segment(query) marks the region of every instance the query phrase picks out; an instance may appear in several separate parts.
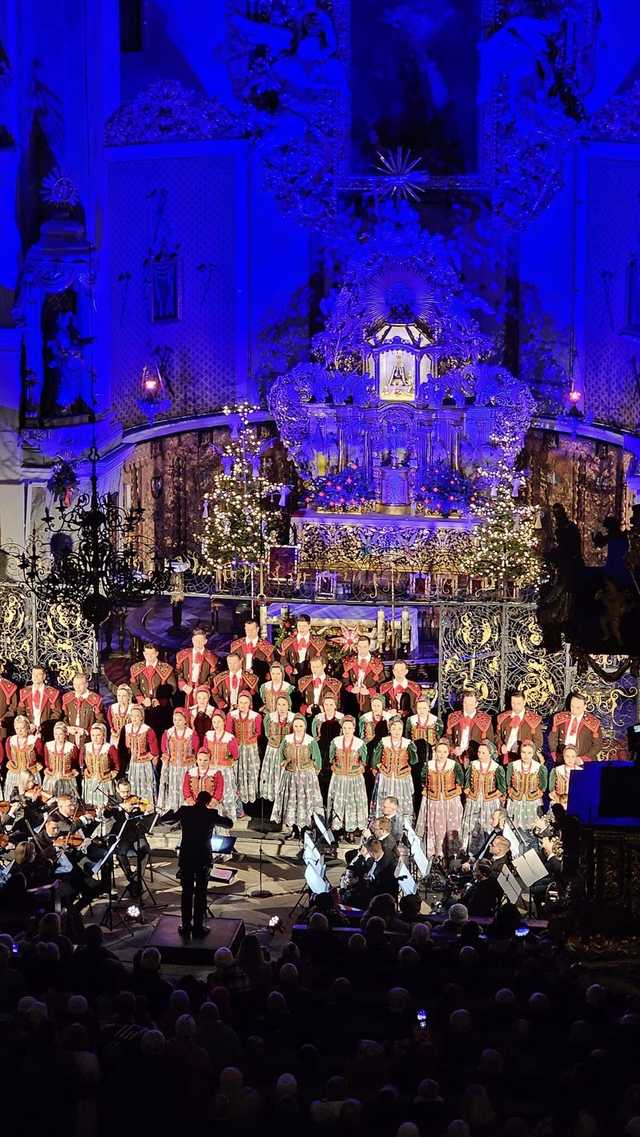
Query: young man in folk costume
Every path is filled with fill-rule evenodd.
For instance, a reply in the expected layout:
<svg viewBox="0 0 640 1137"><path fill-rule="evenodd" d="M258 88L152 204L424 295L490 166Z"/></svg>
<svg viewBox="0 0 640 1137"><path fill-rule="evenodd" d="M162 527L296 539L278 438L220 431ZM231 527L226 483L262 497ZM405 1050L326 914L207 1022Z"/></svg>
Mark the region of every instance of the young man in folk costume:
<svg viewBox="0 0 640 1137"><path fill-rule="evenodd" d="M144 722L144 708L137 704L133 704L130 709L128 718L120 739L119 752L124 765L127 770L127 775L133 794L146 799L155 805L157 795L156 786L156 771L159 760L159 747L157 738L153 729Z"/></svg>
<svg viewBox="0 0 640 1137"><path fill-rule="evenodd" d="M238 708L238 698L241 692L248 692L252 699L257 690L258 680L256 674L242 671L242 659L240 655L232 652L227 657L227 669L215 676L212 685L212 698L218 708L229 711Z"/></svg>
<svg viewBox="0 0 640 1137"><path fill-rule="evenodd" d="M237 782L240 799L245 804L255 802L258 796L260 761L258 741L262 734L262 717L251 707L251 697L248 692L240 692L237 709L229 711L226 727L234 736L238 745Z"/></svg>
<svg viewBox="0 0 640 1137"><path fill-rule="evenodd" d="M511 709L500 713L497 717L496 740L497 749L501 757L501 761L505 764L518 756L520 744L525 741L532 741L534 746L534 752L540 751L542 747L543 729L541 716L526 707L525 697L523 691L514 691L511 696Z"/></svg>
<svg viewBox="0 0 640 1137"><path fill-rule="evenodd" d="M293 834L296 830L300 833L310 826L314 812L322 812L323 804L318 775L321 765L321 758L317 743L307 732L305 717L297 713L293 719L291 733L285 736L280 747L281 770L271 820L282 825Z"/></svg>
<svg viewBox="0 0 640 1137"><path fill-rule="evenodd" d="M145 708L145 721L155 730L157 735L164 730L170 720L170 703L177 689L177 681L174 670L168 663L159 661L158 647L149 642L143 646L144 660L133 665L130 672L130 683L134 700Z"/></svg>
<svg viewBox="0 0 640 1137"><path fill-rule="evenodd" d="M242 659L243 672L251 672L257 676L259 684L264 683L274 656L274 647L270 642L259 637L259 625L255 619L247 619L244 624L245 636L231 641L231 652L239 654Z"/></svg>
<svg viewBox="0 0 640 1137"><path fill-rule="evenodd" d="M507 812L514 824L525 830L531 830L538 818L538 809L542 804L544 792L547 788L548 780L546 766L536 759L533 740L522 741L519 758L509 762L506 768L507 802Z"/></svg>
<svg viewBox="0 0 640 1137"><path fill-rule="evenodd" d="M121 684L117 687L116 694L116 702L109 705L106 711L106 718L110 733L110 741L112 745L118 745L122 731L127 721L130 708L132 704L132 692L129 684Z"/></svg>
<svg viewBox="0 0 640 1137"><path fill-rule="evenodd" d="M495 761L495 747L492 742L483 741L478 744L476 757L471 760L465 774L465 803L461 831L462 848L474 854L483 845L487 834L491 831L493 815L497 807L504 805L506 793L506 780L504 768Z"/></svg>
<svg viewBox="0 0 640 1137"><path fill-rule="evenodd" d="M445 733L455 756L464 768L468 767L469 763L476 758L479 744L483 742L493 743L494 735L491 719L488 713L479 709L477 693L472 687L465 687L462 696L462 708L454 711L449 714Z"/></svg>
<svg viewBox="0 0 640 1137"><path fill-rule="evenodd" d="M207 638L206 632L200 628L195 628L192 634L192 644L190 648L180 650L176 656L176 670L178 687L185 697L185 706L190 708L195 703L195 691L200 685L210 688L213 676L218 666L217 655L206 648Z"/></svg>
<svg viewBox="0 0 640 1137"><path fill-rule="evenodd" d="M173 725L163 733L160 746L162 762L157 805L161 814L176 810L183 804L182 788L185 771L193 764L194 736L192 729L187 725L186 711L182 708L176 708L173 713Z"/></svg>
<svg viewBox="0 0 640 1137"><path fill-rule="evenodd" d="M4 787L4 793L6 800L10 799L13 791L19 787L22 774L31 773L39 785L41 780L40 775L42 768L42 751L43 743L25 715L17 714L13 722L14 733L0 744L0 751L6 760L6 777Z"/></svg>
<svg viewBox="0 0 640 1137"><path fill-rule="evenodd" d="M85 803L99 807L105 805L113 783L117 779L121 768L117 748L107 741L107 726L102 723L94 723L90 731L90 740L85 743L81 751L81 766L83 775L82 790L82 797Z"/></svg>
<svg viewBox="0 0 640 1137"><path fill-rule="evenodd" d="M451 755L449 743L442 738L434 747L434 756L429 758L423 769L423 795L415 831L421 839L428 856L443 857L445 849L451 845L454 834L461 832L463 810L461 800L465 779L463 768Z"/></svg>
<svg viewBox="0 0 640 1137"><path fill-rule="evenodd" d="M0 741L7 737L12 727L13 720L17 712L18 702L18 689L17 684L4 676L4 670L5 666L4 661L0 660Z"/></svg>
<svg viewBox="0 0 640 1137"><path fill-rule="evenodd" d="M560 762L565 746L575 746L578 757L584 762L598 760L602 749L602 738L600 722L595 715L586 711L586 698L581 692L575 692L570 696L570 709L554 714L549 737L549 749L555 763Z"/></svg>
<svg viewBox="0 0 640 1137"><path fill-rule="evenodd" d="M275 801L280 772L280 746L285 736L291 733L294 714L290 709L289 700L287 694L281 694L276 700L275 708L271 711L267 711L264 716L263 727L267 743L260 772L259 789L260 796L269 801Z"/></svg>
<svg viewBox="0 0 640 1137"><path fill-rule="evenodd" d="M305 614L299 614L296 619L296 634L284 639L280 646L280 653L287 677L296 685L299 678L310 673L310 661L314 658L320 658L326 662L326 644L324 639L311 635L311 624L310 617Z"/></svg>
<svg viewBox="0 0 640 1137"><path fill-rule="evenodd" d="M44 768L43 789L57 798L60 794L78 797L79 757L78 749L73 741L69 738L67 724L61 721L54 724L53 733L53 740L44 744Z"/></svg>
<svg viewBox="0 0 640 1137"><path fill-rule="evenodd" d="M227 728L227 716L221 710L217 710L212 719L212 729L205 735L205 743L210 755L210 764L214 771L219 771L223 779L223 794L219 810L222 815L233 820L244 816L238 791L237 768L239 753L237 741L233 735Z"/></svg>
<svg viewBox="0 0 640 1137"><path fill-rule="evenodd" d="M410 715L415 713L416 703L421 694L421 688L419 684L408 678L408 666L405 660L400 659L393 662L393 675L390 680L381 684L380 693L385 696L388 706L395 714L399 714L405 719Z"/></svg>
<svg viewBox="0 0 640 1137"><path fill-rule="evenodd" d="M311 724L311 735L318 744L322 760L322 766L320 774L321 789L325 798L331 776L330 757L330 750L332 741L341 734L344 715L337 708L337 698L328 691L323 700L321 709L313 718Z"/></svg>
<svg viewBox="0 0 640 1137"><path fill-rule="evenodd" d="M269 678L260 687L261 710L272 713L276 710L276 702L282 696L286 696L290 708L294 689L293 685L285 680L283 665L275 661L270 665Z"/></svg>
<svg viewBox="0 0 640 1137"><path fill-rule="evenodd" d="M62 709L60 699L60 692L54 688L45 684L45 670L41 665L35 665L31 673L32 684L20 690L18 713L25 716L31 725L32 732L38 734L45 742L53 738L53 723L62 719Z"/></svg>
<svg viewBox="0 0 640 1137"><path fill-rule="evenodd" d="M384 665L381 657L372 655L369 636L362 635L358 637L356 653L345 658L343 665L343 680L345 688L345 704L350 703L349 709L356 715L360 716L371 709L371 696L376 694L380 686L384 681Z"/></svg>
<svg viewBox="0 0 640 1137"><path fill-rule="evenodd" d="M562 763L552 768L549 774L549 795L551 804L560 804L567 810L568 805L570 785L573 775L584 769L584 761L578 757L575 746L564 746L562 757Z"/></svg>
<svg viewBox="0 0 640 1137"><path fill-rule="evenodd" d="M348 841L352 841L355 835L360 833L366 828L368 815L368 805L364 774L368 757L366 745L356 734L356 723L354 717L348 715L343 718L341 734L333 739L330 745L330 760L331 776L327 798L327 815L330 828L336 832L344 832Z"/></svg>
<svg viewBox="0 0 640 1137"><path fill-rule="evenodd" d="M199 748L203 747L205 735L212 728L212 718L217 708L211 700L211 694L208 686L204 685L197 688L194 693L194 702L188 710L189 715L188 724L192 728L197 739Z"/></svg>
<svg viewBox="0 0 640 1137"><path fill-rule="evenodd" d="M320 710L327 695L332 695L339 706L341 686L340 680L326 675L324 660L320 657L316 657L310 663L311 673L302 677L297 684L301 699L300 713L305 714L311 719Z"/></svg>
<svg viewBox="0 0 640 1137"><path fill-rule="evenodd" d="M220 805L224 794L224 782L222 774L211 766L211 756L207 748L203 748L197 752L195 764L185 772L183 780L183 794L184 804L190 806L194 805L199 793L205 791L211 795L213 807L217 809Z"/></svg>
<svg viewBox="0 0 640 1137"><path fill-rule="evenodd" d="M80 672L73 676L73 691L67 692L62 696L62 704L63 718L68 727L69 736L78 748L82 747L89 737L91 727L94 722L106 722L101 697L95 692L89 690L87 674Z"/></svg>
<svg viewBox="0 0 640 1137"><path fill-rule="evenodd" d="M380 741L374 752L372 766L376 773L371 805L371 812L374 817L379 813L382 801L385 797L392 796L398 799L400 814L404 823L412 823L414 818L412 766L417 763L417 754L413 742L403 736L404 723L401 715L394 715L389 722L389 736Z"/></svg>

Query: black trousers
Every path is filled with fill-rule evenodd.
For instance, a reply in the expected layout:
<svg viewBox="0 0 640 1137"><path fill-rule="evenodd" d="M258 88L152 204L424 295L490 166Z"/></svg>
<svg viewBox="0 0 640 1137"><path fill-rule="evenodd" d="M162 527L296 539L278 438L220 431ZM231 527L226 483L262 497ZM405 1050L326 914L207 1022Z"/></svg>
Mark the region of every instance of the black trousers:
<svg viewBox="0 0 640 1137"><path fill-rule="evenodd" d="M210 870L210 864L186 865L180 865L180 874L182 890L181 902L182 927L202 927L205 921L207 901L207 888Z"/></svg>

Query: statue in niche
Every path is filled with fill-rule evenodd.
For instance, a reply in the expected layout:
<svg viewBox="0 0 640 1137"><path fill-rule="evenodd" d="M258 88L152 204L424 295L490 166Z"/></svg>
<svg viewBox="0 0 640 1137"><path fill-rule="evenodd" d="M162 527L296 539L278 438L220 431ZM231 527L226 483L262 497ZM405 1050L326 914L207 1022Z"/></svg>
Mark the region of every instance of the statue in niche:
<svg viewBox="0 0 640 1137"><path fill-rule="evenodd" d="M92 403L89 374L84 355L84 349L89 340L80 336L75 321L73 311L64 311L57 316L54 335L47 341L48 357L47 370L56 374L57 379L54 403L62 411L68 413L75 409L90 410Z"/></svg>
<svg viewBox="0 0 640 1137"><path fill-rule="evenodd" d="M176 252L170 252L163 246L157 253L150 258L149 267L151 302L151 318L154 323L178 320L179 315L178 261Z"/></svg>

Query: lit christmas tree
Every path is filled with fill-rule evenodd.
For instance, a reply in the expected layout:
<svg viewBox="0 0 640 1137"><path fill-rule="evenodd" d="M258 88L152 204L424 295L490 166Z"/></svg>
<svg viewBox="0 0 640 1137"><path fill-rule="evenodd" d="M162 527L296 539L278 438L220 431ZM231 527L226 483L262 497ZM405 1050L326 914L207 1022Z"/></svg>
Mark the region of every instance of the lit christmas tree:
<svg viewBox="0 0 640 1137"><path fill-rule="evenodd" d="M222 470L215 474L211 491L205 495L202 543L203 563L209 571L232 565L244 564L258 566L264 562L270 543L269 522L275 515L282 486L272 482L260 472L260 450L262 443L255 429L250 425L251 405L241 404L234 409L224 408L224 414L236 416L237 430L218 448L222 458Z"/></svg>
<svg viewBox="0 0 640 1137"><path fill-rule="evenodd" d="M534 506L521 503L518 499L520 484L525 481L523 475L514 473L515 439L509 433L491 440L498 447L499 457L491 469L478 469L479 480L489 487L488 492L476 493L470 504L470 510L480 522L471 536L466 554L462 558L461 569L471 576L490 579L503 596L509 584L518 589L540 584L542 564L539 549L538 509Z"/></svg>

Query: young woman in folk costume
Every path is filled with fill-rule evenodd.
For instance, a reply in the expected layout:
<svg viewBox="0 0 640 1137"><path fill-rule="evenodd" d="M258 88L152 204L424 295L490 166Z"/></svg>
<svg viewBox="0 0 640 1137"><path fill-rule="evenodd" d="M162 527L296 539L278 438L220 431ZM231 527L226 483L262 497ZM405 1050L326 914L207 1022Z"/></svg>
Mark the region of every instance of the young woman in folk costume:
<svg viewBox="0 0 640 1137"><path fill-rule="evenodd" d="M109 730L109 737L112 745L118 746L122 731L126 723L132 702L132 692L129 684L119 684L116 693L116 702L110 705L106 711L106 717Z"/></svg>
<svg viewBox="0 0 640 1137"><path fill-rule="evenodd" d="M17 789L20 779L20 775L26 772L32 773L39 785L41 781L40 772L42 768L42 743L35 733L31 733L29 721L26 716L20 714L15 717L13 725L15 733L6 739L2 745L6 762L6 777L4 789L5 798L9 800L13 791Z"/></svg>
<svg viewBox="0 0 640 1137"><path fill-rule="evenodd" d="M178 809L183 803L182 788L185 771L193 764L194 733L187 723L186 711L177 707L173 713L173 725L163 733L161 743L161 760L162 764L157 804L158 809L161 814Z"/></svg>
<svg viewBox="0 0 640 1137"><path fill-rule="evenodd" d="M217 710L212 717L212 729L205 735L205 744L211 756L211 768L221 773L224 783L222 802L218 811L222 815L234 820L244 815L238 791L237 768L239 753L237 741L231 732L226 729L227 716L222 710Z"/></svg>
<svg viewBox="0 0 640 1137"><path fill-rule="evenodd" d="M366 745L356 734L356 719L350 715L343 718L341 735L332 740L330 748L331 780L329 786L327 801L327 814L330 827L335 831L345 831L348 840L352 840L355 833L360 832L366 828L368 815L368 803L364 775L368 757Z"/></svg>
<svg viewBox="0 0 640 1137"><path fill-rule="evenodd" d="M45 772L43 780L43 789L54 796L65 795L78 796L79 756L77 747L69 737L66 723L60 721L55 724L53 730L53 740L44 744L44 762Z"/></svg>
<svg viewBox="0 0 640 1137"><path fill-rule="evenodd" d="M394 711L385 709L386 701L383 695L372 695L371 700L371 709L360 716L358 724L359 735L367 746L369 761L373 758L373 754L381 740L387 737L389 732L388 728L389 722L394 716Z"/></svg>
<svg viewBox="0 0 640 1137"><path fill-rule="evenodd" d="M477 757L471 761L465 773L465 801L461 833L462 847L474 853L483 845L487 834L492 830L492 817L496 808L504 805L506 790L506 781L504 768L495 761L496 750L493 743L485 741L478 744Z"/></svg>
<svg viewBox="0 0 640 1137"><path fill-rule="evenodd" d="M320 712L314 715L311 721L311 736L317 741L321 756L322 765L319 777L323 797L326 798L329 782L331 777L330 748L334 739L340 736L344 716L337 708L337 700L333 694L327 693L323 699Z"/></svg>
<svg viewBox="0 0 640 1137"><path fill-rule="evenodd" d="M299 714L293 718L291 733L285 736L280 747L281 770L276 799L271 819L292 831L301 831L310 826L313 813L324 810L318 775L321 765L321 757L317 742L307 733L305 717Z"/></svg>
<svg viewBox="0 0 640 1137"><path fill-rule="evenodd" d="M85 744L81 753L81 760L83 772L82 797L85 803L99 807L104 806L113 784L120 771L120 761L116 747L107 742L107 726L101 723L94 723L90 732L90 741Z"/></svg>
<svg viewBox="0 0 640 1137"><path fill-rule="evenodd" d="M134 703L130 708L128 718L121 739L121 757L123 753L128 763L127 774L132 794L144 798L155 805L157 795L156 784L156 770L159 759L159 750L158 743L154 730L145 723L144 707Z"/></svg>
<svg viewBox="0 0 640 1137"><path fill-rule="evenodd" d="M260 796L272 802L276 799L281 767L280 750L281 744L285 736L291 733L294 714L289 708L289 698L287 694L281 694L276 700L274 710L266 713L264 717L264 730L267 741L260 774L259 788Z"/></svg>
<svg viewBox="0 0 640 1137"><path fill-rule="evenodd" d="M251 706L252 700L251 695L242 691L238 698L238 708L229 712L227 720L227 728L235 737L238 747L237 781L240 800L244 803L251 803L257 799L260 767L260 759L258 747L258 741L262 733L262 718Z"/></svg>
<svg viewBox="0 0 640 1137"><path fill-rule="evenodd" d="M421 767L431 757L436 743L444 731L436 715L431 712L429 698L424 694L416 701L416 710L414 714L410 715L407 721L407 735L414 744Z"/></svg>
<svg viewBox="0 0 640 1137"><path fill-rule="evenodd" d="M538 809L542 804L544 793L547 787L548 779L546 766L535 758L535 746L532 740L524 740L520 747L520 757L508 763L506 770L507 800L507 811L511 820L522 829L531 830L538 819Z"/></svg>
<svg viewBox="0 0 640 1137"><path fill-rule="evenodd" d="M294 689L293 685L285 680L283 666L278 662L273 662L270 666L269 679L261 685L259 693L262 709L271 715L276 709L276 703L279 698L286 696L289 710L291 706L291 700Z"/></svg>
<svg viewBox="0 0 640 1137"><path fill-rule="evenodd" d="M188 725L192 728L197 739L198 748L203 748L205 735L212 727L212 718L217 708L211 700L211 692L208 686L203 685L196 688L194 695L194 705L187 709L188 716Z"/></svg>
<svg viewBox="0 0 640 1137"><path fill-rule="evenodd" d="M562 763L553 768L549 774L549 795L551 804L560 804L567 810L568 804L570 785L574 775L584 769L584 761L578 757L575 746L565 746L562 755Z"/></svg>
<svg viewBox="0 0 640 1137"><path fill-rule="evenodd" d="M463 767L450 755L450 746L447 740L442 739L435 745L434 756L430 758L423 768L423 795L416 825L416 832L420 838L428 856L442 857L454 831L460 836L463 812L461 800L465 779Z"/></svg>
<svg viewBox="0 0 640 1137"><path fill-rule="evenodd" d="M400 813L404 823L412 824L414 818L412 766L417 763L417 754L413 742L403 736L404 722L401 716L394 714L389 723L389 736L381 740L374 752L372 765L376 771L376 778L373 791L371 815L375 818L380 812L383 799L387 797L394 797L398 799Z"/></svg>

